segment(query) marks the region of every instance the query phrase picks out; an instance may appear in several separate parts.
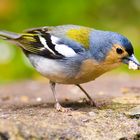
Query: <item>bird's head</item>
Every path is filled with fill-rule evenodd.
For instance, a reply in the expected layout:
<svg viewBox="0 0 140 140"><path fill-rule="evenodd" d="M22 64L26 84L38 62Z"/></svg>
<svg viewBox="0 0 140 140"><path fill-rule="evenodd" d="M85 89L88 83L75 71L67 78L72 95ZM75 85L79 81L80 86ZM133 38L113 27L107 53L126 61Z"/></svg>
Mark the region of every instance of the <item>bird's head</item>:
<svg viewBox="0 0 140 140"><path fill-rule="evenodd" d="M130 41L125 37L117 33L105 31L100 31L96 30L96 31L92 33L91 38L92 38L91 45L94 47L91 47L93 54L93 58L94 56L96 60L101 62L105 62L107 64L113 65L113 64L117 66L118 63L118 65L124 63L124 64L128 64L130 69L140 69L140 64L134 55L134 50L132 45Z"/></svg>

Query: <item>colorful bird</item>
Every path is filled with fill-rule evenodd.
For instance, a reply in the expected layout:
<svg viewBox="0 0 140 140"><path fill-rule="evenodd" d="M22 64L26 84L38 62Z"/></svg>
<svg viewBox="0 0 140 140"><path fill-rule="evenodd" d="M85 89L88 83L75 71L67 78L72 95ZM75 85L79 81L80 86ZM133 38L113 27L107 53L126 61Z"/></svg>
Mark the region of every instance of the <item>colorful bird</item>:
<svg viewBox="0 0 140 140"><path fill-rule="evenodd" d="M55 87L56 83L67 84L73 84L77 86L85 93L89 100L92 105L96 105L92 99L89 95L80 85L80 84L88 82L94 80L102 74L119 66L123 63L128 64L130 69L140 69L140 65L138 61L135 57L133 47L130 41L125 37L119 34L114 32L97 30L90 28L81 26L73 25L61 25L63 26L47 27L43 27L31 29L27 30L26 32L21 34L13 33L5 31L0 31L0 38L10 41L14 43L21 48L30 61L34 68L42 75L48 78L50 81L51 88L56 102L55 106L58 111L65 111L69 110L60 105L56 95Z"/></svg>

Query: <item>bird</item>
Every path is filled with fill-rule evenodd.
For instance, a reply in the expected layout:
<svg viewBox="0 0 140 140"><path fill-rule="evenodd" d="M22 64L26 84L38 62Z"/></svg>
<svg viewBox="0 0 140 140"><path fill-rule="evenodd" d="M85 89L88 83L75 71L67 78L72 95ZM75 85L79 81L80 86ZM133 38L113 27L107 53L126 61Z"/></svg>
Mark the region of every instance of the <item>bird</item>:
<svg viewBox="0 0 140 140"><path fill-rule="evenodd" d="M118 33L110 31L98 30L93 28L76 25L59 25L57 26L47 26L29 29L26 30L21 33L15 33L3 30L0 30L0 38L11 42L15 44L20 47L31 63L34 68L43 76L49 79L50 86L55 100L55 107L57 111L65 112L69 110L68 108L64 108L59 102L57 98L55 88L56 84L70 84L75 85L80 88L87 97L91 105L96 106L96 104L92 98L80 84L95 80L96 78L109 71L120 66L122 63L129 65L129 69L140 69L140 64L134 55L134 49L131 42L124 36Z"/></svg>

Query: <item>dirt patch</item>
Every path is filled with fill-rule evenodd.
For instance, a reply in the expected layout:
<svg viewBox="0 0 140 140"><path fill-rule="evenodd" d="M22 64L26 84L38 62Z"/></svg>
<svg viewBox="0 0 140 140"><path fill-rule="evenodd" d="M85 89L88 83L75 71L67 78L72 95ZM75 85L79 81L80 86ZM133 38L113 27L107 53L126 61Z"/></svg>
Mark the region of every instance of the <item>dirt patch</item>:
<svg viewBox="0 0 140 140"><path fill-rule="evenodd" d="M71 112L66 113L56 112L53 106L53 97L48 85L46 82L38 81L25 81L8 85L0 86L0 139L5 140L11 139L16 140L53 140L57 139L64 140L71 140L75 139L84 140L125 140L129 139L140 140L140 118L130 117L127 113L133 109L131 108L137 107L140 103L140 78L133 78L126 75L121 75L119 76L105 76L93 82L83 85L95 100L98 105L98 108L92 107L81 100L86 97L83 94L78 88L73 86L61 85L57 88L58 96L60 101L63 106L74 108Z"/></svg>

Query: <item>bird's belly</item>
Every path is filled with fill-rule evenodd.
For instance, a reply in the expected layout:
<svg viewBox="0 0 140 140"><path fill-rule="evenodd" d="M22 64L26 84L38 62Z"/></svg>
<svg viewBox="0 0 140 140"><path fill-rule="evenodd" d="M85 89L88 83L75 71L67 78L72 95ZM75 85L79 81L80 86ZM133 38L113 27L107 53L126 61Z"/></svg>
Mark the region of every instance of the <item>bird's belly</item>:
<svg viewBox="0 0 140 140"><path fill-rule="evenodd" d="M42 57L35 55L30 55L28 56L30 61L34 67L39 73L45 77L46 77L52 81L58 83L70 84L74 84L76 82L75 79L76 74L77 76L78 69L75 65L75 68L73 65L73 67L61 62L58 61L60 60L55 60Z"/></svg>
<svg viewBox="0 0 140 140"><path fill-rule="evenodd" d="M89 69L89 65L86 65L86 69L87 70L83 69L83 65L79 65L78 68L75 64L73 65L68 65L65 63L59 63L57 60L49 59L35 55L30 55L28 56L30 61L37 71L42 75L46 77L52 81L59 83L68 84L78 84L87 82L92 80L95 79L96 75L94 75L94 70L90 67Z"/></svg>
<svg viewBox="0 0 140 140"><path fill-rule="evenodd" d="M70 66L63 63L58 63L58 61L57 60L47 59L42 57L31 55L29 58L30 61L37 71L42 75L46 77L52 81L57 83L68 84L79 84L91 81L95 79L107 71L109 70L104 68L103 68L98 64L94 62L90 59L83 61L83 63L79 66L79 70L76 66L77 65Z"/></svg>

